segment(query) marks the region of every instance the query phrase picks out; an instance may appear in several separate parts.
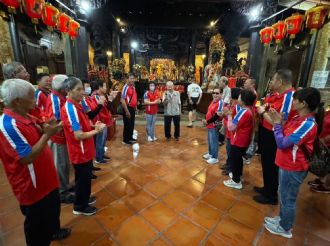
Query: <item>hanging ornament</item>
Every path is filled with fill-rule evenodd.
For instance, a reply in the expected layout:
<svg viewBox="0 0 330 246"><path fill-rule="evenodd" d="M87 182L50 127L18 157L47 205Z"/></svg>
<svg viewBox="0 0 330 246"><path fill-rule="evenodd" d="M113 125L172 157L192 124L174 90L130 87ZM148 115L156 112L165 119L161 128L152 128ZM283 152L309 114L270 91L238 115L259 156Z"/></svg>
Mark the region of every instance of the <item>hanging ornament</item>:
<svg viewBox="0 0 330 246"><path fill-rule="evenodd" d="M278 22L273 25L272 24L273 32L273 36L275 40L276 44L279 44L284 37L285 37L286 31L286 26L284 22L285 21L278 21Z"/></svg>
<svg viewBox="0 0 330 246"><path fill-rule="evenodd" d="M69 23L71 19L71 17L70 17L64 13L60 13L58 19L57 27L59 31L60 30L63 33L67 33L69 30Z"/></svg>
<svg viewBox="0 0 330 246"><path fill-rule="evenodd" d="M42 15L42 11L45 4L44 0L22 0L22 2L24 9L25 13L32 19L32 23L34 24L38 24L38 19L41 19Z"/></svg>
<svg viewBox="0 0 330 246"><path fill-rule="evenodd" d="M51 31L56 27L59 13L59 10L55 7L50 4L46 3L44 9L43 7L42 19L45 25L47 25L48 30Z"/></svg>
<svg viewBox="0 0 330 246"><path fill-rule="evenodd" d="M285 19L286 29L290 39L294 39L297 33L298 34L302 30L304 19L304 15L298 14L300 13L296 13L291 16Z"/></svg>
<svg viewBox="0 0 330 246"><path fill-rule="evenodd" d="M7 8L8 12L12 14L12 13L16 13L16 9L19 8L20 4L20 1L18 0L1 0L2 3L7 6Z"/></svg>
<svg viewBox="0 0 330 246"><path fill-rule="evenodd" d="M70 20L69 25L69 29L68 33L71 39L73 40L78 36L80 25L77 21L73 20Z"/></svg>
<svg viewBox="0 0 330 246"><path fill-rule="evenodd" d="M261 29L259 33L260 35L260 39L262 43L266 46L270 44L272 40L273 36L273 28L271 27L266 27L262 29Z"/></svg>
<svg viewBox="0 0 330 246"><path fill-rule="evenodd" d="M329 10L329 7L327 6L319 5L309 9L306 13L306 28L311 29L310 33L314 33L319 29L321 28L324 23L326 16Z"/></svg>

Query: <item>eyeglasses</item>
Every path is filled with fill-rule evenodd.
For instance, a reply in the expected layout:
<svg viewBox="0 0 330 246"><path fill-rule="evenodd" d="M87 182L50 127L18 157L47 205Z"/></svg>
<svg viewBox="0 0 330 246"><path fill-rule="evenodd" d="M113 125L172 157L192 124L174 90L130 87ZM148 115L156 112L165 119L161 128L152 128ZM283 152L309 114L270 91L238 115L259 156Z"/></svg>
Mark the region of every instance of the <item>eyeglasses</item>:
<svg viewBox="0 0 330 246"><path fill-rule="evenodd" d="M217 92L214 92L211 94L217 94L217 95L221 93Z"/></svg>

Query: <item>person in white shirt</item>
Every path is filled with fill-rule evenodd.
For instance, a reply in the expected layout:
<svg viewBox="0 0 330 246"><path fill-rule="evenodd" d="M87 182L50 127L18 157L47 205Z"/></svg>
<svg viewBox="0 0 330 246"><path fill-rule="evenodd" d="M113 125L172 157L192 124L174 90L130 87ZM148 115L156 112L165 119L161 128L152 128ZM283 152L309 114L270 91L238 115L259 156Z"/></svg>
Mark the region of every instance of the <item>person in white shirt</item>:
<svg viewBox="0 0 330 246"><path fill-rule="evenodd" d="M196 112L197 106L200 102L202 97L202 91L201 87L198 84L197 85L193 79L187 89L188 99L188 104L189 118L189 122L187 126L188 127L193 127L193 121L197 120L196 119Z"/></svg>
<svg viewBox="0 0 330 246"><path fill-rule="evenodd" d="M222 98L225 104L229 105L230 103L231 95L231 91L228 85L228 78L224 76L223 75L220 79L219 85L222 89L223 87L223 94Z"/></svg>

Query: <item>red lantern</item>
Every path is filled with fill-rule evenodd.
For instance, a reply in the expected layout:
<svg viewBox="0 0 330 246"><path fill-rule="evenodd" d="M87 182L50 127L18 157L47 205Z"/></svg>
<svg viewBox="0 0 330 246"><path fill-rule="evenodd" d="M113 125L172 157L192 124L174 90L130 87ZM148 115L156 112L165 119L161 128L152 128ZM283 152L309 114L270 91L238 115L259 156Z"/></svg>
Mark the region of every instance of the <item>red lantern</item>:
<svg viewBox="0 0 330 246"><path fill-rule="evenodd" d="M260 39L261 41L265 46L269 44L270 43L271 43L273 35L273 28L271 27L266 27L261 30L260 31Z"/></svg>
<svg viewBox="0 0 330 246"><path fill-rule="evenodd" d="M11 13L16 13L16 9L20 6L20 1L18 0L1 0L2 3L7 6L8 12Z"/></svg>
<svg viewBox="0 0 330 246"><path fill-rule="evenodd" d="M37 24L38 24L38 18L39 20L42 16L42 11L45 4L44 0L22 0L22 2L24 9L25 13L32 19L32 23Z"/></svg>
<svg viewBox="0 0 330 246"><path fill-rule="evenodd" d="M47 25L48 29L48 30L52 31L55 27L57 23L59 12L59 10L55 7L50 4L46 3L44 8L43 11L42 15L42 19L45 25Z"/></svg>
<svg viewBox="0 0 330 246"><path fill-rule="evenodd" d="M68 33L71 38L71 39L75 39L78 36L80 25L79 23L73 20L72 19L69 23L69 29Z"/></svg>
<svg viewBox="0 0 330 246"><path fill-rule="evenodd" d="M313 33L317 31L318 28L319 30L322 26L325 20L325 18L329 10L329 7L327 6L318 5L320 6L316 6L310 9L306 12L306 27L309 29L311 29L311 33Z"/></svg>
<svg viewBox="0 0 330 246"><path fill-rule="evenodd" d="M287 35L291 35L289 37L290 39L294 39L296 35L297 34L302 30L304 19L304 15L302 15L298 13L295 14L294 14L290 17L286 18L285 23L286 25Z"/></svg>
<svg viewBox="0 0 330 246"><path fill-rule="evenodd" d="M286 28L284 21L280 21L278 22L273 25L272 24L273 32L273 36L275 40L276 44L279 44L281 41L285 36L286 31L285 26Z"/></svg>
<svg viewBox="0 0 330 246"><path fill-rule="evenodd" d="M70 17L64 13L60 13L58 19L57 28L63 33L67 33L69 30L69 23L71 19L71 17Z"/></svg>

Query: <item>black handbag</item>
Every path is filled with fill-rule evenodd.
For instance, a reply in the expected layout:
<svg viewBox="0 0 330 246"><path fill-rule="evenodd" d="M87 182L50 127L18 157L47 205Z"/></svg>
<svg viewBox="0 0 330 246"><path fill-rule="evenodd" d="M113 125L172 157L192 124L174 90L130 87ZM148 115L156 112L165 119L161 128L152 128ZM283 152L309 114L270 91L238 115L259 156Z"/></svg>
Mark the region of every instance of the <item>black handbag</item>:
<svg viewBox="0 0 330 246"><path fill-rule="evenodd" d="M317 143L319 147L314 153L314 154L310 156L305 146L302 146L302 149L305 155L309 162L309 171L319 177L323 177L327 175L330 171L330 151L328 147L321 141L317 141L319 142Z"/></svg>

